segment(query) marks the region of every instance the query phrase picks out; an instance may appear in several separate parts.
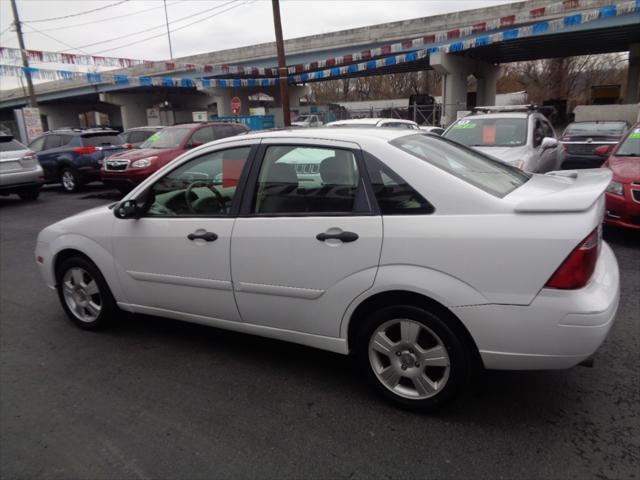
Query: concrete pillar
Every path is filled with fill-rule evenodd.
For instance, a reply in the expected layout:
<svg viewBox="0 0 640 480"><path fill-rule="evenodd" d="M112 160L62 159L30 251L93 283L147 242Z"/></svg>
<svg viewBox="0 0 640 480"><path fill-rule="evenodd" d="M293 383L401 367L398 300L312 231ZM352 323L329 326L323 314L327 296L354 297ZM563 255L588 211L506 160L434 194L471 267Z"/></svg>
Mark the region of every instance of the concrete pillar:
<svg viewBox="0 0 640 480"><path fill-rule="evenodd" d="M476 102L477 106L488 106L496 104L496 92L497 82L503 70L498 66L487 64L479 65L479 69L474 74L477 81L477 98Z"/></svg>
<svg viewBox="0 0 640 480"><path fill-rule="evenodd" d="M629 62L627 76L626 89L623 103L630 104L640 102L640 44L632 44L629 49Z"/></svg>
<svg viewBox="0 0 640 480"><path fill-rule="evenodd" d="M478 81L478 105L495 105L496 83L501 71L500 67L461 56L438 52L431 55L430 64L433 69L443 74L443 109L442 124L447 126L456 120L457 112L467 109L467 79L469 75L474 75Z"/></svg>

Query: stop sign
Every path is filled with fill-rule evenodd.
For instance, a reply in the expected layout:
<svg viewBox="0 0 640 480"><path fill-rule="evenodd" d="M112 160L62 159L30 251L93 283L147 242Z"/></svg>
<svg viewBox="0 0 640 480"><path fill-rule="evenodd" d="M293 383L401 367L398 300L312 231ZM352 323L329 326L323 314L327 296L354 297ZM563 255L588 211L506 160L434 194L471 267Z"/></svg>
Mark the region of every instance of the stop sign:
<svg viewBox="0 0 640 480"><path fill-rule="evenodd" d="M231 100L231 110L232 114L237 115L241 114L240 113L241 107L241 102L240 98L234 96Z"/></svg>

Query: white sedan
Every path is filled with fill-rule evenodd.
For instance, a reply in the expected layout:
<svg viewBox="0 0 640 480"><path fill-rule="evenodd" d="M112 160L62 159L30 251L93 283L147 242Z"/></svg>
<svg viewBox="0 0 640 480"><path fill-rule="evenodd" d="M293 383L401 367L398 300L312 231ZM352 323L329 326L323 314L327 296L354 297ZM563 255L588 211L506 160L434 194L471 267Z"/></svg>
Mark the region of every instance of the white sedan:
<svg viewBox="0 0 640 480"><path fill-rule="evenodd" d="M48 226L39 234L35 256L46 283L56 291L68 316L81 328L99 329L123 311L167 317L289 341L344 354L354 354L366 378L381 395L406 407L429 409L449 399L459 391L476 365L491 369L567 369L590 358L604 340L613 322L619 299L619 276L616 258L599 233L605 207L603 194L612 177L609 170L566 172L562 175L532 175L442 138L413 131L384 129L292 129L228 138L193 149L155 173L118 203L93 209Z"/></svg>

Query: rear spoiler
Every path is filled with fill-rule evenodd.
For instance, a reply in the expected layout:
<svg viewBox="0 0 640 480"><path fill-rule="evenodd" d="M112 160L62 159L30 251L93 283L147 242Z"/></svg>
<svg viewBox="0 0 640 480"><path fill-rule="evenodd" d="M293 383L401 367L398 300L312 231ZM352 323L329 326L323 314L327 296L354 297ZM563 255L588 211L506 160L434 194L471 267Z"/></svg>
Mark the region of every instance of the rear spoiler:
<svg viewBox="0 0 640 480"><path fill-rule="evenodd" d="M574 180L569 182L566 187L549 194L527 198L521 201L515 205L515 211L521 213L552 212L575 212L588 210L599 199L610 183L613 175L610 169L603 168L596 169L556 171L547 173L546 176L555 176Z"/></svg>

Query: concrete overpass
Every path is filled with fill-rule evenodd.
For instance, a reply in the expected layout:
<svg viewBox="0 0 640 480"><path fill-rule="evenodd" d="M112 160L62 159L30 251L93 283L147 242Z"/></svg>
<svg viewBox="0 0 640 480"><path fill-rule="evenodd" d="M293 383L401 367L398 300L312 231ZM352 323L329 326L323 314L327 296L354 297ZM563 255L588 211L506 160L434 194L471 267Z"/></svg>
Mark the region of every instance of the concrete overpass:
<svg viewBox="0 0 640 480"><path fill-rule="evenodd" d="M364 57L360 52L369 52L369 60L384 59L399 53L423 51L428 47L431 52L411 61L364 69L354 68L329 78L334 78L434 69L443 73L445 77L443 92L446 120L451 122L458 110L466 108L466 80L469 74L478 78L478 103L491 104L495 97L495 84L500 72L500 63L575 55L631 51L626 101L637 102L640 70L640 2L613 0L570 0L551 2L547 0L530 0L506 5L377 25L288 40L284 43L291 74L306 72L305 82L319 81L314 74L331 65L358 66ZM111 106L115 113L114 124L128 128L145 122L145 109L166 100L185 109L214 109L220 115L228 114L230 97L239 96L246 110L248 96L259 91L267 93L278 100L278 87L222 88L199 88L137 87L118 85L111 82L89 84L85 81L57 81L38 85L36 89L39 103L44 114L50 117L50 128L68 124L78 112ZM133 76L138 75L210 78L255 78L252 68L267 68L276 65L276 51L274 42L208 53L176 59L176 64L217 65L213 72L195 72L191 69L167 69L163 62L120 70L115 73ZM577 15L592 16L597 14L587 22L564 22L562 30L539 32L534 36L507 37L507 33L520 29L525 30L545 22L557 22ZM0 93L0 120L6 117L10 109L25 105L28 100L21 89ZM480 44L479 37L502 35L500 41ZM304 89L296 88L291 97L293 109ZM453 42L470 47L455 51L448 48ZM429 39L429 43L417 48L415 39ZM483 24L490 27L488 31L476 32L475 27ZM612 7L618 9L615 16L602 14Z"/></svg>

